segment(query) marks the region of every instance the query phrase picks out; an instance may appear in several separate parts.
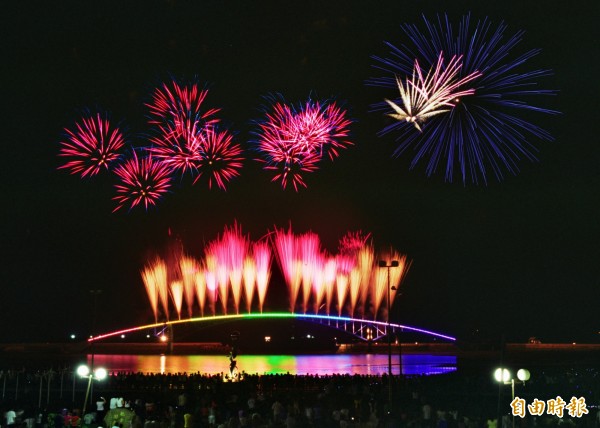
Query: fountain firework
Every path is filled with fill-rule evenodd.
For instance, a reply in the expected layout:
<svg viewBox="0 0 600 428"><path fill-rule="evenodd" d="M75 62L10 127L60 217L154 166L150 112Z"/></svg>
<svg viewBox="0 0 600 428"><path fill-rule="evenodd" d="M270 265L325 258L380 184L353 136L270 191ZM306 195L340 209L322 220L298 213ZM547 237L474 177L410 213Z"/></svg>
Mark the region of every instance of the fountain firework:
<svg viewBox="0 0 600 428"><path fill-rule="evenodd" d="M386 319L388 308L382 309L382 304L387 296L388 270L374 268L376 260L399 260L399 266L389 271L390 306L410 265L408 258L392 248L380 253L375 252L370 236L359 232L346 234L340 241L339 254L333 255L323 249L318 235L312 232L296 234L291 229L285 230L276 228L269 234L270 240L251 241L238 224L226 227L222 235L206 244L203 257L197 259L185 253L180 245L174 247L168 258L168 263L157 257L142 270L142 276L155 319L159 319L159 302L165 318L169 320L169 297L179 319L185 302L189 318L197 311L204 317L206 303L210 306L211 315L216 316L218 302L222 314L234 313L239 314L242 307L250 314L254 309L263 312L271 275L271 262L274 255L289 291L289 311L329 315L336 312L340 316L344 313L352 317L359 316Z"/></svg>

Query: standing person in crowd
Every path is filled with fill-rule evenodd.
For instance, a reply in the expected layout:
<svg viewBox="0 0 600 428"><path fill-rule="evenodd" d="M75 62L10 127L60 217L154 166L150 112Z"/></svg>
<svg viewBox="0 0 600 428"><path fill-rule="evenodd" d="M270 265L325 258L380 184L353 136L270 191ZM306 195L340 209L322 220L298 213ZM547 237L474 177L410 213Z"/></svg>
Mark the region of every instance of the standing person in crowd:
<svg viewBox="0 0 600 428"><path fill-rule="evenodd" d="M6 412L4 416L5 421L6 425L7 428L11 428L15 426L16 422L16 412L11 408L9 408Z"/></svg>
<svg viewBox="0 0 600 428"><path fill-rule="evenodd" d="M102 396L100 396L97 400L95 404L96 404L96 416L95 420L98 424L98 426L102 426L106 412L106 408L107 400Z"/></svg>

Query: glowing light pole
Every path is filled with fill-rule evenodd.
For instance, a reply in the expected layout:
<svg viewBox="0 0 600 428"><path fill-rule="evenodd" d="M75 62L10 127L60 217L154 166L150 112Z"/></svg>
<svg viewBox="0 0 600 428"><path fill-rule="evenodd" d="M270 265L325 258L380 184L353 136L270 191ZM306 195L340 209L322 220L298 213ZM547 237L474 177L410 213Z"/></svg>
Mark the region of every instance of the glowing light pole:
<svg viewBox="0 0 600 428"><path fill-rule="evenodd" d="M398 356L399 374L399 378L401 382L403 374L402 352L402 343L401 339L402 327L400 327L397 335L398 347ZM398 321L397 321L399 324L400 315L399 304L397 304L398 312ZM399 301L399 299L402 295L401 293L397 293L396 297ZM392 286L392 290L396 288Z"/></svg>
<svg viewBox="0 0 600 428"><path fill-rule="evenodd" d="M97 309L97 301L98 295L102 294L103 289L93 289L88 291L93 297L93 301L92 324L90 337L93 338L96 333ZM94 372L94 366L95 348L94 350L95 341L92 341L90 346L91 358L90 367L90 371ZM90 404L92 404L93 394L93 384L91 385Z"/></svg>
<svg viewBox="0 0 600 428"><path fill-rule="evenodd" d="M388 344L388 370L389 408L388 412L391 412L392 400L392 358L391 345L390 322L390 310L391 302L390 293L391 289L390 282L390 268L399 266L399 260L392 260L388 265L388 262L384 260L380 260L378 266L381 268L387 268L387 329L386 329Z"/></svg>
<svg viewBox="0 0 600 428"><path fill-rule="evenodd" d="M530 372L525 369L518 369L517 374L518 382L513 378L509 370L505 368L497 368L494 373L494 377L496 381L502 383L506 385L511 384L511 404L515 398L515 383L519 383L525 385L526 381L530 380ZM515 423L514 412L512 418L512 428L515 428Z"/></svg>
<svg viewBox="0 0 600 428"><path fill-rule="evenodd" d="M107 373L106 369L99 367L92 371L90 369L87 365L80 365L77 369L77 374L82 378L87 378L88 380L85 399L82 412L82 418L86 413L86 409L93 378L94 380L102 380L107 377Z"/></svg>

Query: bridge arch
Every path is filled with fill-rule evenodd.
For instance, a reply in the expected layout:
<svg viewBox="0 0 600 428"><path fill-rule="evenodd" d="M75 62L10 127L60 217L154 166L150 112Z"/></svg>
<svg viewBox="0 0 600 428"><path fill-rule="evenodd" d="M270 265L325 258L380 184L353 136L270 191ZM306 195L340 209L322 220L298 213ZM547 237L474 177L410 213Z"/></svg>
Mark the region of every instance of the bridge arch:
<svg viewBox="0 0 600 428"><path fill-rule="evenodd" d="M457 341L455 337L425 329L395 323L364 319L330 315L308 314L301 314L289 312L269 312L267 313L253 313L194 317L144 325L122 329L102 334L89 338L87 342L94 342L143 330L156 329L189 323L207 323L224 321L249 319L296 319L318 323L354 336L365 341L371 340L376 341L386 336L388 332L405 331L417 333L452 342Z"/></svg>

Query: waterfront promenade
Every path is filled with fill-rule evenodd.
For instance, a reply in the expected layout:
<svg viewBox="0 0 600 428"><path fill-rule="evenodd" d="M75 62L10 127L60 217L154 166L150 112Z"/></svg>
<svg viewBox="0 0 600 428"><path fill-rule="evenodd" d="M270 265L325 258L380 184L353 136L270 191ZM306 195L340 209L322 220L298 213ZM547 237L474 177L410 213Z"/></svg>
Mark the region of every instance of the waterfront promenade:
<svg viewBox="0 0 600 428"><path fill-rule="evenodd" d="M410 428L487 428L489 420L506 418L510 411L510 386L499 385L492 378L491 370L498 365L500 353L493 349L463 352L459 357L459 367L456 372L432 376L395 376L390 383L387 376L331 375L322 376L268 375L246 374L240 382L230 382L221 375L207 375L200 373L175 373L153 374L127 372L113 373L105 382L94 382L93 402L101 395L107 398L122 397L134 409L137 416L132 427L159 428L184 428L185 414L191 415L192 428L205 426L316 427L379 427L394 426ZM575 426L598 427L596 417L600 400L600 375L597 363L597 346L538 345L533 347L528 345L507 346L503 354L504 362L513 368L525 363L532 373L530 381L516 388L517 395L531 403L533 399L546 400L559 396L568 401L571 397L584 398L589 413L580 417L542 415L517 418L517 426ZM2 366L2 407L5 412L10 406L22 410L21 422L44 411L55 413L63 409L73 412L81 412L85 391L84 382L73 377L72 369L55 367L48 381L50 359L44 359L35 352L14 349L0 357L1 364L16 363L13 359L6 359L7 355L31 356L30 366ZM405 345L402 349L407 353L422 348ZM392 385L392 407L389 406L389 385Z"/></svg>

